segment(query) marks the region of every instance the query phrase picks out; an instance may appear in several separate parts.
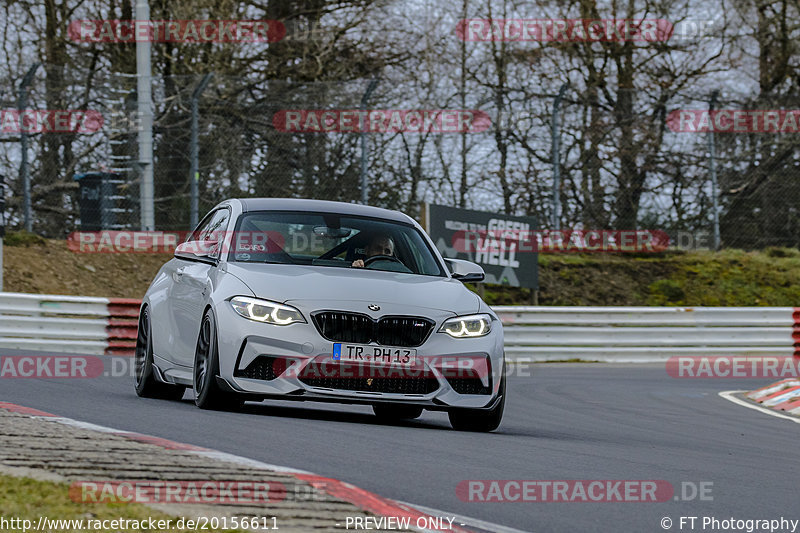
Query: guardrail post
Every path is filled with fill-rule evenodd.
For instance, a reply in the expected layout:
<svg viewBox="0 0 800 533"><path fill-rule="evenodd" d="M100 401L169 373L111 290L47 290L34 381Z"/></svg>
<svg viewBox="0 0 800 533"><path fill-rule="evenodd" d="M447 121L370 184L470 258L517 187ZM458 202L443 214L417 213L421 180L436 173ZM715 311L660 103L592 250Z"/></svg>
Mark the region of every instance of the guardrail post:
<svg viewBox="0 0 800 533"><path fill-rule="evenodd" d="M26 128L20 127L21 158L19 174L21 182L23 186L23 200L24 226L26 231L32 232L32 214L30 182L28 167L28 142ZM38 62L33 64L26 74L21 82L19 87L17 107L20 114L19 121L22 126L22 115L28 104L28 89L33 80L34 75L40 64Z"/></svg>
<svg viewBox="0 0 800 533"><path fill-rule="evenodd" d="M191 99L191 127L190 150L190 190L191 194L190 211L190 225L189 230L194 230L198 223L199 219L199 167L198 114L198 101L201 94L208 84L214 73L207 73L201 80L198 85L193 91Z"/></svg>
<svg viewBox="0 0 800 533"><path fill-rule="evenodd" d="M5 220L4 216L5 204L5 186L4 177L0 174L0 292L3 292L3 244L5 233Z"/></svg>
<svg viewBox="0 0 800 533"><path fill-rule="evenodd" d="M367 205L369 201L369 185L367 169L367 131L362 131L360 135L361 154L360 163L360 183L361 203ZM362 97L360 105L361 110L366 112L369 98L379 82L379 79L372 79L369 83L365 92Z"/></svg>
<svg viewBox="0 0 800 533"><path fill-rule="evenodd" d="M715 135L712 127L708 133L709 159L709 166L712 190L712 198L713 247L715 251L720 249L720 238L718 186L716 168L716 156ZM713 123L713 115L716 102L719 94L719 90L714 90L711 94L709 104L709 114Z"/></svg>
<svg viewBox="0 0 800 533"><path fill-rule="evenodd" d="M553 181L552 204L553 229L557 231L560 230L561 207L560 190L560 105L565 93L569 86L569 82L565 82L560 88L558 93L553 101L551 125L551 154L553 169Z"/></svg>

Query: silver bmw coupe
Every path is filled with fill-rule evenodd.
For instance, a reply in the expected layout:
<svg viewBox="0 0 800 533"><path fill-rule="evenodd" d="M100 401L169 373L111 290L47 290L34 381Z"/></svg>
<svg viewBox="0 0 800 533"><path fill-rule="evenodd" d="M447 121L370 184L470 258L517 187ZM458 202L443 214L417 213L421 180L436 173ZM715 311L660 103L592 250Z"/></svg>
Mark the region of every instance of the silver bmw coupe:
<svg viewBox="0 0 800 533"><path fill-rule="evenodd" d="M144 297L140 311L135 359L136 393L144 398L181 399L187 386L193 389L197 407L228 410L249 401L272 399L370 404L377 416L389 420L419 418L423 409L446 411L455 430L492 431L501 423L506 395L502 323L488 305L462 283L483 281L482 267L463 260L443 259L426 233L412 218L399 212L353 204L302 199L230 199L214 207L157 274Z"/></svg>

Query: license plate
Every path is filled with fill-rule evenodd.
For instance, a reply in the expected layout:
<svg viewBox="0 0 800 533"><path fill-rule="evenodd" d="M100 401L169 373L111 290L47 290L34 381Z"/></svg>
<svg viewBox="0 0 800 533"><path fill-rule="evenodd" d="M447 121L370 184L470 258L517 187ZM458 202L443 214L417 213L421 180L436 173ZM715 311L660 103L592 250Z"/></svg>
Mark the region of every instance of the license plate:
<svg viewBox="0 0 800 533"><path fill-rule="evenodd" d="M416 349L381 346L351 344L339 343L334 343L333 348L333 360L345 362L356 362L390 366L394 366L411 367L415 365L416 359Z"/></svg>

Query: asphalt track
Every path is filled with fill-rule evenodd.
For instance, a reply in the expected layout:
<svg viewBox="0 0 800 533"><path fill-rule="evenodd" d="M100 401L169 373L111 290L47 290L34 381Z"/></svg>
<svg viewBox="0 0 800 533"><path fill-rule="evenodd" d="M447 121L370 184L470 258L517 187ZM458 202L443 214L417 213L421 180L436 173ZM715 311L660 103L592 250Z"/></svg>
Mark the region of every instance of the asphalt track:
<svg viewBox="0 0 800 533"><path fill-rule="evenodd" d="M136 398L131 377L104 377L92 379L0 379L0 400L84 421L198 445L347 481L384 496L528 531L662 531L661 518L670 517L673 531L690 531L687 521L679 527L680 516L698 516L694 531L702 531L701 517L748 519L800 519L797 488L800 471L800 425L734 404L720 397L717 392L733 389L751 389L768 383L758 379L674 379L665 372L664 365L551 364L533 366L530 377L510 377L505 419L499 430L491 434L463 433L451 430L445 414L427 412L417 421L395 425L378 424L369 408L293 402L249 403L241 413L199 411L191 401L172 402ZM461 501L454 490L461 480L667 480L681 497L681 483L713 482L712 501L672 501L656 503L517 502L487 503Z"/></svg>

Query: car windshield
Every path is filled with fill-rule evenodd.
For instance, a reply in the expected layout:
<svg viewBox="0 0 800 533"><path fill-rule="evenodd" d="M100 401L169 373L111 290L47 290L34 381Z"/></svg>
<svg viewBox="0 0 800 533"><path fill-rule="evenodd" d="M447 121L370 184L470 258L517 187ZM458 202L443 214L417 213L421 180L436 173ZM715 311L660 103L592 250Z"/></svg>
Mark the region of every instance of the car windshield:
<svg viewBox="0 0 800 533"><path fill-rule="evenodd" d="M326 213L257 211L242 214L238 220L229 260L237 262L290 264L348 268L361 268L433 276L445 276L443 269L418 229L411 225L383 220Z"/></svg>

